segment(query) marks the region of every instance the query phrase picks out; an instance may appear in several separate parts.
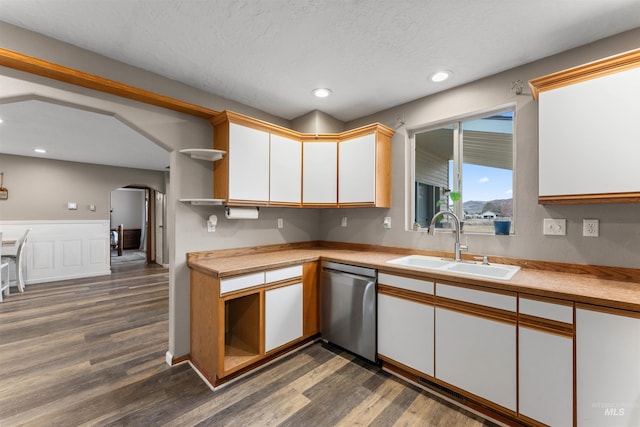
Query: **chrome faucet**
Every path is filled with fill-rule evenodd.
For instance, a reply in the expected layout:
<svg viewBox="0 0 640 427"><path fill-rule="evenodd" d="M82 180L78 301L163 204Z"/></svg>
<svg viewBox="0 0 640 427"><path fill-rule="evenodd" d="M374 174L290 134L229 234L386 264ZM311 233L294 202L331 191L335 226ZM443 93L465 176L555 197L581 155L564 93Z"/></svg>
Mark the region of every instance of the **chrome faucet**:
<svg viewBox="0 0 640 427"><path fill-rule="evenodd" d="M454 220L456 228L455 234L456 236L455 246L454 253L454 261L461 261L461 251L469 249L466 245L461 245L460 240L460 236L461 230L459 218L452 212L444 210L445 211L440 211L435 214L432 219L429 228L429 234L432 235L434 234L435 224L436 219L443 216L447 214L451 216Z"/></svg>

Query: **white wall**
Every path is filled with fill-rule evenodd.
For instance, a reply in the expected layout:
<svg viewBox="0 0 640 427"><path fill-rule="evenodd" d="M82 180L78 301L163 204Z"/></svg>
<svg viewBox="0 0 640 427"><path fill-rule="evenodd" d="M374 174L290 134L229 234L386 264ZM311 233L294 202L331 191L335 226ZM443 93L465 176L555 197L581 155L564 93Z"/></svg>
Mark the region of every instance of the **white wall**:
<svg viewBox="0 0 640 427"><path fill-rule="evenodd" d="M168 347L171 354L178 357L189 353L189 273L186 263L186 252L303 241L318 239L318 212L314 210L299 210L272 208L261 209L259 220L226 220L220 207L196 207L179 202L180 198L212 196L213 175L211 163L194 160L176 151L183 148L212 148L213 129L207 120L84 89L10 69L0 69L1 74L41 84L47 89L44 95L57 99L105 111L113 111L162 144L170 153L170 174L167 195L167 219L166 224L170 266L169 337ZM290 126L289 122L250 107L212 95L159 76L17 27L0 22L0 39L4 48L98 75L141 88L220 111L228 109L283 126ZM214 212L219 218L217 232L206 233L206 219ZM39 209L29 209L28 216L40 219ZM38 183L28 181L23 184L36 191ZM278 217L284 220L284 229L276 229ZM133 183L125 182L111 189ZM10 188L5 178L5 185Z"/></svg>
<svg viewBox="0 0 640 427"><path fill-rule="evenodd" d="M122 224L125 229L143 229L145 217L145 190L141 189L135 189L121 188L111 192L111 208L110 223L112 228Z"/></svg>
<svg viewBox="0 0 640 427"><path fill-rule="evenodd" d="M351 128L373 122L380 122L395 129L396 133L392 141L392 209L341 210L333 209L320 211L322 239L426 249L453 251L453 237L448 234L429 236L424 233L405 231L406 195L405 189L407 129L461 115L515 102L516 110L514 137L516 154L514 176L516 236L466 235L471 253L583 264L591 264L637 268L640 257L640 204L552 206L538 205L538 106L525 84L525 93L519 96L510 93L512 82L521 78L525 83L530 79L637 48L640 37L640 28L610 38L489 77L442 93L427 97L347 123L346 127ZM567 236L542 236L542 222L544 218L567 218ZM600 219L600 238L582 237L582 221L585 217ZM392 229L386 231L382 225L384 216L392 216ZM349 217L348 228L340 227L341 216ZM399 127L396 121L397 116L405 117L405 124ZM571 159L566 159L567 173L571 173Z"/></svg>

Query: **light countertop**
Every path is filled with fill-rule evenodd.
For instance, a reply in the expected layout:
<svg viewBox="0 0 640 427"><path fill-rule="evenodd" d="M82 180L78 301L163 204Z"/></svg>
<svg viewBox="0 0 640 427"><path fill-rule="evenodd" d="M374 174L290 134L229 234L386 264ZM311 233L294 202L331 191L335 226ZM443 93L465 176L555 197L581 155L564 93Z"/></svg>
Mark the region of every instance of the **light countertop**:
<svg viewBox="0 0 640 427"><path fill-rule="evenodd" d="M475 285L538 296L549 297L625 310L640 312L640 284L625 281L604 279L585 274L578 274L523 268L509 281L504 280L463 276L451 272L427 270L391 264L386 262L407 254L362 250L353 250L319 247L317 248L276 250L268 252L215 256L215 251L210 252L212 256L189 257L189 267L220 278L262 270L266 270L320 260L326 260L375 268L385 272L407 274L421 278L445 282Z"/></svg>

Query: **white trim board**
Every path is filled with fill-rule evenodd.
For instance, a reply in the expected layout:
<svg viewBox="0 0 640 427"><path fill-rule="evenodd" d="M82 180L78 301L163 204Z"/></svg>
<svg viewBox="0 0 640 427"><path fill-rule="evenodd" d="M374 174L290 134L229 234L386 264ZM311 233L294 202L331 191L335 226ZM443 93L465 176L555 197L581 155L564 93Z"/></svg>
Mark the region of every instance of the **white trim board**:
<svg viewBox="0 0 640 427"><path fill-rule="evenodd" d="M6 238L20 238L28 227L31 230L25 250L26 267L25 278L27 284L97 276L110 274L110 225L108 220L61 221L57 220L38 220L36 221L0 221L0 229Z"/></svg>

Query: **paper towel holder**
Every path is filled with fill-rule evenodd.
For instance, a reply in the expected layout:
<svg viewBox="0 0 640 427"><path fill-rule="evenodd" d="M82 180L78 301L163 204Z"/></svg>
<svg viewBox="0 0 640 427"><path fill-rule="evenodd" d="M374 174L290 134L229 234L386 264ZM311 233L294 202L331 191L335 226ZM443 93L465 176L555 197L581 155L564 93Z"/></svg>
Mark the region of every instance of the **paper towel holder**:
<svg viewBox="0 0 640 427"><path fill-rule="evenodd" d="M227 219L258 219L259 213L259 207L247 207L243 206L241 207L226 207L225 211L225 215Z"/></svg>

